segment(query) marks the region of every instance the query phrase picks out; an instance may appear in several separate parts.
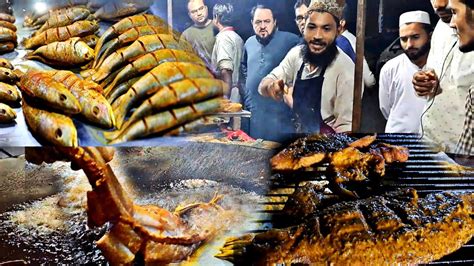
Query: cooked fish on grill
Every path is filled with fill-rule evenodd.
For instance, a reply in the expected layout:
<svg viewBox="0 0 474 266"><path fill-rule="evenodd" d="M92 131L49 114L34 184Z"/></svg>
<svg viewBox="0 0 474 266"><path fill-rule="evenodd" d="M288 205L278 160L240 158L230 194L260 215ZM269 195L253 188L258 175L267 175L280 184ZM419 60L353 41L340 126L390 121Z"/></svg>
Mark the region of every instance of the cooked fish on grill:
<svg viewBox="0 0 474 266"><path fill-rule="evenodd" d="M313 135L299 139L290 145L271 159L271 165L273 170L296 170L310 166L320 162L327 158L328 153L337 151L342 149L350 143L354 141L354 139L344 134L321 135Z"/></svg>
<svg viewBox="0 0 474 266"><path fill-rule="evenodd" d="M348 190L345 186L356 184L360 187L360 183L365 182L369 182L373 184L379 184L385 173L386 164L407 162L409 155L408 147L396 146L380 142L376 139L376 135L372 135L366 136L354 141L346 135L342 134L336 134L334 135L315 135L299 139L290 145L271 159L271 163L273 171L289 172L321 165L326 162L327 166L324 174L329 182L331 190L335 193L342 196L353 199L359 198L358 194L354 191Z"/></svg>
<svg viewBox="0 0 474 266"><path fill-rule="evenodd" d="M267 265L277 263L300 263L316 265L363 265L369 263L373 265L425 263L436 260L458 249L472 238L474 233L473 206L474 193L463 194L445 193L430 194L421 200L414 189L405 189L366 199L339 203L318 210L303 223L292 227L281 229L273 229L264 233L228 240L217 257L232 261L237 264L254 265Z"/></svg>

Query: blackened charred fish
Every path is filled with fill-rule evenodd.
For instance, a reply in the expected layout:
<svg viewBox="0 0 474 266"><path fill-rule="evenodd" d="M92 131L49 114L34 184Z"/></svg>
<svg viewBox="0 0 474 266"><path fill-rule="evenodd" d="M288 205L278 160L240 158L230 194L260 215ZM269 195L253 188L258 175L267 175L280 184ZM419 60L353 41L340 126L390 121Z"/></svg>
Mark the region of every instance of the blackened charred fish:
<svg viewBox="0 0 474 266"><path fill-rule="evenodd" d="M341 150L354 141L354 139L344 134L333 134L329 135L312 135L297 140L272 158L271 161L272 170L283 171L297 170L299 169L311 166L322 161L327 157L329 153Z"/></svg>
<svg viewBox="0 0 474 266"><path fill-rule="evenodd" d="M369 261L371 265L402 264L414 264L431 262L453 252L469 241L474 234L474 220L471 206L474 193L463 194L443 193L430 194L421 200L414 189L406 189L362 200L338 203L323 209L299 225L283 229L273 229L264 233L228 240L217 257L230 260L237 264L254 265L269 265L279 263L299 263L315 265L366 265Z"/></svg>

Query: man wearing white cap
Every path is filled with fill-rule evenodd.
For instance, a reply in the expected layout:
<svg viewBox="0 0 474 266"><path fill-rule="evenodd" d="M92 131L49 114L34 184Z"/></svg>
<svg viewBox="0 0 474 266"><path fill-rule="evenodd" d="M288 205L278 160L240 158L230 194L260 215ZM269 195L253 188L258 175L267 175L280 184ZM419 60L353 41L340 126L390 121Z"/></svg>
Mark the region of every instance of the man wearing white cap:
<svg viewBox="0 0 474 266"><path fill-rule="evenodd" d="M455 153L456 146L462 133L465 119L465 103L469 93L469 89L474 83L474 51L463 53L459 50L458 38L455 32L448 26L452 15L448 4L449 0L431 0L432 5L436 13L440 18L432 35L431 50L428 56L427 67L434 69L436 75L428 74L423 71L418 72L414 75L413 80L414 87L418 95L429 99L422 119L423 131L424 136L433 141L439 146L440 150L450 153Z"/></svg>
<svg viewBox="0 0 474 266"><path fill-rule="evenodd" d="M425 66L430 48L430 43L432 28L430 22L429 13L422 11L411 11L400 15L399 26L400 43L404 53L388 61L381 70L379 85L379 92L380 108L387 121L385 132L390 133L418 133L420 130L420 123L422 114L427 100L417 96L413 87L411 80L414 74Z"/></svg>

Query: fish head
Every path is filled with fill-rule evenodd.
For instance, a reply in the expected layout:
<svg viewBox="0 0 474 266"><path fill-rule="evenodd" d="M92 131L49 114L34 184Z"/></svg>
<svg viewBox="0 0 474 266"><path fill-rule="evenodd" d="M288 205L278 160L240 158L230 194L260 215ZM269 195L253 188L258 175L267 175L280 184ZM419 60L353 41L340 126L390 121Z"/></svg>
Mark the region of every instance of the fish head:
<svg viewBox="0 0 474 266"><path fill-rule="evenodd" d="M63 109L65 113L75 114L80 113L82 109L81 108L80 104L76 97L71 93L68 91L56 91L56 95L54 97L55 99L51 102L55 102L59 103L59 107Z"/></svg>
<svg viewBox="0 0 474 266"><path fill-rule="evenodd" d="M64 146L71 147L78 147L77 131L75 127L70 125L70 123L58 123L57 125L51 133L54 135L52 136L56 143Z"/></svg>
<svg viewBox="0 0 474 266"><path fill-rule="evenodd" d="M82 41L78 41L75 46L75 51L80 58L82 58L86 61L90 61L94 59L94 50L90 47L84 42Z"/></svg>
<svg viewBox="0 0 474 266"><path fill-rule="evenodd" d="M97 32L99 29L99 23L98 25L97 21L85 21L88 25L86 26L89 26L85 28L90 29L91 34L93 32Z"/></svg>
<svg viewBox="0 0 474 266"><path fill-rule="evenodd" d="M91 112L94 117L95 123L104 127L108 128L112 128L116 125L114 113L110 105L104 98L104 102L98 102L92 106L92 108Z"/></svg>
<svg viewBox="0 0 474 266"><path fill-rule="evenodd" d="M14 120L16 117L16 112L8 106L4 104L0 104L0 122L8 122Z"/></svg>

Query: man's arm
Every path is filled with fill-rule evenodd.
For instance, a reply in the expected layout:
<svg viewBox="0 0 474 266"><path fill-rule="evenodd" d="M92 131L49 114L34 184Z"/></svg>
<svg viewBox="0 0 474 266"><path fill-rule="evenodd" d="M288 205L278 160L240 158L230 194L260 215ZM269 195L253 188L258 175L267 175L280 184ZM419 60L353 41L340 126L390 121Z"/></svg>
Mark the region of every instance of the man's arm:
<svg viewBox="0 0 474 266"><path fill-rule="evenodd" d="M363 72L364 84L366 88L369 88L375 86L376 82L375 76L374 75L370 69L366 60L364 56L363 65Z"/></svg>
<svg viewBox="0 0 474 266"><path fill-rule="evenodd" d="M245 86L246 86L247 72L247 51L245 45L244 48L241 61L239 77L239 92L243 100L243 104L247 102L247 97L248 97Z"/></svg>
<svg viewBox="0 0 474 266"><path fill-rule="evenodd" d="M298 63L300 48L292 48L289 52L278 66L269 73L260 83L258 89L259 93L263 96L270 97L278 101L282 99L283 93L287 93L287 85L292 86L294 77L294 73L299 69Z"/></svg>
<svg viewBox="0 0 474 266"><path fill-rule="evenodd" d="M232 88L232 75L233 71L228 69L220 69L220 73L219 74L222 80L228 85L224 92L224 97L227 97L225 98L230 99L230 92Z"/></svg>
<svg viewBox="0 0 474 266"><path fill-rule="evenodd" d="M386 120L387 119L388 119L393 102L392 104L390 101L390 76L389 72L387 68L387 64L385 64L382 68L380 73L379 84L379 106L382 113Z"/></svg>

